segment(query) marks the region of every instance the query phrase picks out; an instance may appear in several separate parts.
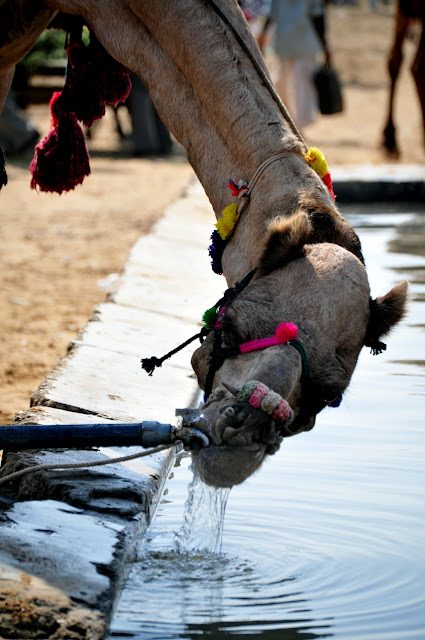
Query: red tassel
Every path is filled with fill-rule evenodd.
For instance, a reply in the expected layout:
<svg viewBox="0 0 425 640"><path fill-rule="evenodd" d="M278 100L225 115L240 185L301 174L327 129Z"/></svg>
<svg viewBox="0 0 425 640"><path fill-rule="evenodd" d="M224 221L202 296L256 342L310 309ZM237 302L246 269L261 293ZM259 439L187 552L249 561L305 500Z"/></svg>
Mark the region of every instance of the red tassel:
<svg viewBox="0 0 425 640"><path fill-rule="evenodd" d="M49 133L35 148L35 154L30 166L30 171L32 175L31 186L32 190L38 188L42 191L62 193L73 189L83 182L85 176L90 175L89 155L84 135L74 113L68 113L62 106L63 95L59 92L55 92L50 103L52 118L52 129Z"/></svg>
<svg viewBox="0 0 425 640"><path fill-rule="evenodd" d="M121 103L125 101L129 95L131 90L131 81L128 69L109 55L106 50L101 47L101 55L98 60L99 66L99 85L102 96L106 104L111 105L114 109Z"/></svg>
<svg viewBox="0 0 425 640"><path fill-rule="evenodd" d="M68 65L66 82L67 96L71 109L75 114L77 119L81 121L87 128L91 127L95 120L102 118L105 114L105 101L102 95L102 89L98 84L96 74L96 62L93 58L90 46L85 46L81 39L67 46L66 49L69 65Z"/></svg>
<svg viewBox="0 0 425 640"><path fill-rule="evenodd" d="M331 175L328 171L322 179L322 180L328 189L330 194L334 201L335 201L336 197L333 190Z"/></svg>
<svg viewBox="0 0 425 640"><path fill-rule="evenodd" d="M105 105L109 104L115 107L127 98L131 89L131 83L129 73L126 68L111 57L97 40L91 33L90 45L85 46L82 41L74 43L66 48L71 68L67 84L70 101L77 118L87 127L91 127L95 120L102 118L105 114Z"/></svg>
<svg viewBox="0 0 425 640"><path fill-rule="evenodd" d="M105 115L105 104L110 104L115 107L127 98L132 88L128 70L109 55L91 32L90 43L87 47L82 40L82 25L79 21L69 30L66 47L68 63L65 85L61 93L54 93L50 104L52 116L52 131L36 146L35 154L30 166L32 176L31 187L45 191L61 193L72 189L83 182L85 176L90 175L89 154L83 133L77 121L82 121L86 127L90 127L94 121Z"/></svg>

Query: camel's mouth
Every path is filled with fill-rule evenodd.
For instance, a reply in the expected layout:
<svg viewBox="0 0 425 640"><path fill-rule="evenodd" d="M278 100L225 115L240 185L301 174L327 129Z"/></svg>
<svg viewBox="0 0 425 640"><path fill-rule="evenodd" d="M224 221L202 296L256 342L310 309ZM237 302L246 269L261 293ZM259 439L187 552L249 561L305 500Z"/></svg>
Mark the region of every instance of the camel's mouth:
<svg viewBox="0 0 425 640"><path fill-rule="evenodd" d="M194 454L194 460L197 466L201 476L206 483L217 487L231 487L244 481L260 467L266 454L266 444L254 443L241 447L232 447L225 445L211 445L207 448L201 449Z"/></svg>
<svg viewBox="0 0 425 640"><path fill-rule="evenodd" d="M210 444L206 447L195 447L191 450L196 460L201 475L206 482L215 486L228 487L242 482L260 466L266 454L274 453L279 448L282 438L276 427L275 420L265 412L252 406L236 397L223 386L215 389L208 400L191 419L191 426L204 433Z"/></svg>

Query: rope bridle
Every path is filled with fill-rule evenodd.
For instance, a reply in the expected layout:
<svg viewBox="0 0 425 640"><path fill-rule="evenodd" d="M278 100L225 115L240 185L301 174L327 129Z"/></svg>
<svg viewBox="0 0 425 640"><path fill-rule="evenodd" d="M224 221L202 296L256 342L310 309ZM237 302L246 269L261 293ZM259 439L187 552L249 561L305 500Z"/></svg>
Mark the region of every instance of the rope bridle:
<svg viewBox="0 0 425 640"><path fill-rule="evenodd" d="M217 373L227 358L245 353L240 347L230 348L223 347L223 338L230 323L228 316L228 311L232 304L252 280L258 269L254 268L239 282L232 287L228 288L220 300L214 306L217 311L218 319L214 326L209 328L204 327L201 331L193 336L161 358L152 357L142 359L142 367L149 375L167 359L198 338L201 343L208 334L213 333L213 343L204 388L205 396L203 400L207 401L212 392L214 379ZM306 422L311 416L316 414L326 406L339 406L341 399L341 394L324 389L314 381L307 352L303 343L299 338L293 338L284 342L297 350L300 355L302 368L301 377L302 395L306 398L306 402L302 403L303 408L291 424L291 429L282 421L277 421L277 427L282 436L293 436ZM255 349L264 347L260 346Z"/></svg>

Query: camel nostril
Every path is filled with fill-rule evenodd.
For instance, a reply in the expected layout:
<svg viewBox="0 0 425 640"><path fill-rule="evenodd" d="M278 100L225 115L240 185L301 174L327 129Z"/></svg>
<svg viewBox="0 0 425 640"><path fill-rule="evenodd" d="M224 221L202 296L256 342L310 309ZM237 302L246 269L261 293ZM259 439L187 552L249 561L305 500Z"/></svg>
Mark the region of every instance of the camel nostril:
<svg viewBox="0 0 425 640"><path fill-rule="evenodd" d="M242 425L248 417L249 414L248 413L246 410L242 410L238 412L236 416L236 421L237 423Z"/></svg>
<svg viewBox="0 0 425 640"><path fill-rule="evenodd" d="M228 419L234 418L235 415L235 411L233 407L227 407L224 412L224 414Z"/></svg>
<svg viewBox="0 0 425 640"><path fill-rule="evenodd" d="M222 436L223 442L226 442L232 438L237 432L238 431L234 428L229 426L230 427L226 427L224 431Z"/></svg>
<svg viewBox="0 0 425 640"><path fill-rule="evenodd" d="M230 446L240 447L244 447L251 443L253 441L248 441L247 437L243 434L237 433L232 439L229 443Z"/></svg>

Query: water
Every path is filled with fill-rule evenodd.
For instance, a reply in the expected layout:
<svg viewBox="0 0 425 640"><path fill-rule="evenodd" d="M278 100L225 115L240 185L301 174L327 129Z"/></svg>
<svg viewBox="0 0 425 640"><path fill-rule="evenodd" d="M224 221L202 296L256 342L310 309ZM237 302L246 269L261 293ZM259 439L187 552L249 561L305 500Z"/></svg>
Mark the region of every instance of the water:
<svg viewBox="0 0 425 640"><path fill-rule="evenodd" d="M201 479L194 462L190 468L193 473L193 478L188 488L188 497L186 501L183 517L183 525L174 538L176 552L180 554L194 555L198 554L209 555L219 554L221 550L225 511L230 489L212 487L206 484Z"/></svg>
<svg viewBox="0 0 425 640"><path fill-rule="evenodd" d="M192 477L189 458L182 457L173 473L118 606L109 637L164 640L227 637L296 640L327 638L351 640L425 640L425 207L399 206L395 209L359 207L344 211L361 235L374 297L386 292L394 283L409 279L411 299L408 317L388 340L388 351L374 358L364 348L356 373L340 408L324 410L313 431L288 440L251 479L231 490L226 511L221 555L196 550L196 541L188 535L186 553L176 551L174 532L188 531L182 515ZM206 541L210 534L202 524L195 537ZM216 507L219 513L224 504L220 499Z"/></svg>

